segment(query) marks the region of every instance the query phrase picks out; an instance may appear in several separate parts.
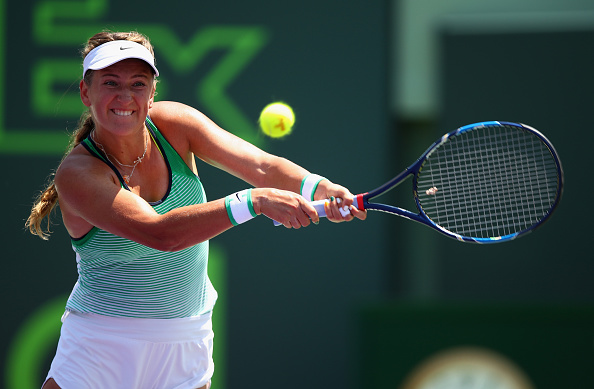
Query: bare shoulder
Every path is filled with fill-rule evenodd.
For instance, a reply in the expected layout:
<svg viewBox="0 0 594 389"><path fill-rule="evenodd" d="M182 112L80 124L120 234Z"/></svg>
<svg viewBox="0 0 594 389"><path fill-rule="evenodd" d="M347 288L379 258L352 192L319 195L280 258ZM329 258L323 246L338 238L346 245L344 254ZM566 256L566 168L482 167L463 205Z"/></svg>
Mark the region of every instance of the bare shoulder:
<svg viewBox="0 0 594 389"><path fill-rule="evenodd" d="M57 170L54 179L60 197L63 197L74 190L88 188L91 182L100 181L103 183L109 183L118 184L118 179L114 172L104 163L97 158L91 155L80 145L72 150L69 155L64 158Z"/></svg>
<svg viewBox="0 0 594 389"><path fill-rule="evenodd" d="M149 112L151 119L160 131L174 147L181 156L191 152L198 156L203 155L207 150L213 146L212 143L223 138L227 135L221 128L200 111L192 107L182 103L167 101L155 102Z"/></svg>
<svg viewBox="0 0 594 389"><path fill-rule="evenodd" d="M162 120L174 120L178 116L184 112L188 107L187 105L180 103L172 101L161 101L153 103L148 115L153 119Z"/></svg>
<svg viewBox="0 0 594 389"><path fill-rule="evenodd" d="M63 160L60 164L56 172L55 177L56 184L64 184L74 179L77 175L82 174L82 172L91 161L92 156L82 150L82 146L80 145L74 148Z"/></svg>
<svg viewBox="0 0 594 389"><path fill-rule="evenodd" d="M149 115L154 122L160 124L161 127L182 126L195 126L197 123L206 118L205 115L196 109L188 105L182 103L171 101L161 101L154 103L149 112Z"/></svg>
<svg viewBox="0 0 594 389"><path fill-rule="evenodd" d="M79 145L73 149L69 155L63 160L56 172L54 179L59 198L60 209L65 227L70 235L75 238L83 236L93 227L86 219L83 210L91 204L97 203L106 194L113 198L115 193L119 190L119 183L116 175L107 165L86 151L83 146ZM104 210L106 206L101 204L100 208Z"/></svg>
<svg viewBox="0 0 594 389"><path fill-rule="evenodd" d="M189 151L190 137L200 131L201 127L199 124L202 114L195 109L187 105L181 103L170 101L163 101L154 103L149 112L150 118L159 130L182 156Z"/></svg>

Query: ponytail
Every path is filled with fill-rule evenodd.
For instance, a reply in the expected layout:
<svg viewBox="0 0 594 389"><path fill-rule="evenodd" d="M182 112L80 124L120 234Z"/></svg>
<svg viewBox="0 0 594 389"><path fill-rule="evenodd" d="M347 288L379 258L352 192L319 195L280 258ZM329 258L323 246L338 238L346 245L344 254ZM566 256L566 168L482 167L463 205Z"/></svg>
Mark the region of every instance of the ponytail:
<svg viewBox="0 0 594 389"><path fill-rule="evenodd" d="M35 201L25 225L32 234L36 235L45 240L49 238L51 232L50 228L51 224L51 218L53 211L58 203L58 193L55 186L54 177L55 173L51 173L48 185L39 195ZM80 124L77 130L71 136L69 147L62 160L70 153L72 149L82 142L94 128L94 123L88 110L81 117ZM45 219L47 224L43 225Z"/></svg>

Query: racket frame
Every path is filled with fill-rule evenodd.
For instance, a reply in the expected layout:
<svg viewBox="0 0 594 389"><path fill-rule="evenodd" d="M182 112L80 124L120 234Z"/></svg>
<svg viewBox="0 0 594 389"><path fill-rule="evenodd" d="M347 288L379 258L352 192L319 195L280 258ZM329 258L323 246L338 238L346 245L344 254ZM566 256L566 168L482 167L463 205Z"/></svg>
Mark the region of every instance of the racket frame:
<svg viewBox="0 0 594 389"><path fill-rule="evenodd" d="M546 221L557 207L561 198L563 187L563 171L559 157L551 142L539 131L527 125L503 121L485 121L464 126L444 135L437 140L412 164L401 173L374 190L356 195L353 204L355 208L385 212L409 219L426 225L448 236L463 242L486 244L509 241L531 232ZM426 215L421 206L417 190L418 184L418 175L423 165L429 156L451 137L479 128L496 125L494 126L504 125L517 127L530 132L538 137L549 150L554 159L557 170L558 181L557 192L555 200L547 214L536 223L523 230L502 236L485 238L464 236L448 230L437 224ZM418 213L412 212L403 208L386 204L370 202L370 200L386 193L402 183L412 174L413 180L413 194Z"/></svg>

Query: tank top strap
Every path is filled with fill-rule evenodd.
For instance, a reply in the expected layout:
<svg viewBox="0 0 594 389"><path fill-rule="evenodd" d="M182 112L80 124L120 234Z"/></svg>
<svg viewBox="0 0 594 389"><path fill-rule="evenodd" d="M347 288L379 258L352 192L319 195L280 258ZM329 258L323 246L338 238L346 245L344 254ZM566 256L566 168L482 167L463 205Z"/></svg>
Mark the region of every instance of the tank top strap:
<svg viewBox="0 0 594 389"><path fill-rule="evenodd" d="M101 160L106 164L114 171L117 176L120 183L123 188L129 189L122 176L118 169L109 161L102 151L98 148L96 144L91 138L90 133L86 138L81 141L81 143L90 154L95 157Z"/></svg>

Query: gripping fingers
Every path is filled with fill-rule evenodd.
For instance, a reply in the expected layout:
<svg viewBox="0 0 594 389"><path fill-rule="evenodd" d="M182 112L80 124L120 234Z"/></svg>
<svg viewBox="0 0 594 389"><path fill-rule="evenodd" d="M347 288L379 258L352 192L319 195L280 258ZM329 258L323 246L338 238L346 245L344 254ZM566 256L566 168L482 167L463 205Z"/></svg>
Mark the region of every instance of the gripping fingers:
<svg viewBox="0 0 594 389"><path fill-rule="evenodd" d="M331 197L329 202L327 204L327 211L329 219L333 221L348 221L352 219L347 217L351 216L350 207L342 204L344 203L342 199L338 198Z"/></svg>
<svg viewBox="0 0 594 389"><path fill-rule="evenodd" d="M350 209L350 207L346 206L341 206L340 204L342 203L342 199L338 198L337 197L336 201L339 207L339 211L343 217L346 217L351 214Z"/></svg>
<svg viewBox="0 0 594 389"><path fill-rule="evenodd" d="M338 198L329 199L314 201L309 203L316 211L318 216L317 220L322 217L326 217L331 214L336 219L340 219L339 212L343 219L352 214L349 206L340 206L342 199ZM288 228L298 228L309 224L309 220L304 223L300 223L298 219L296 219L281 223L274 221L275 226L281 225L281 224ZM317 223L312 214L305 212L305 213L316 225Z"/></svg>
<svg viewBox="0 0 594 389"><path fill-rule="evenodd" d="M304 210L303 211L304 218L301 223L297 217L284 223L281 223L277 221L273 221L275 226L283 225L288 228L297 228L309 225L310 220L317 224L319 223L319 217L326 217L326 212L324 206L329 200L320 200L308 203L316 210L317 216L314 213Z"/></svg>

